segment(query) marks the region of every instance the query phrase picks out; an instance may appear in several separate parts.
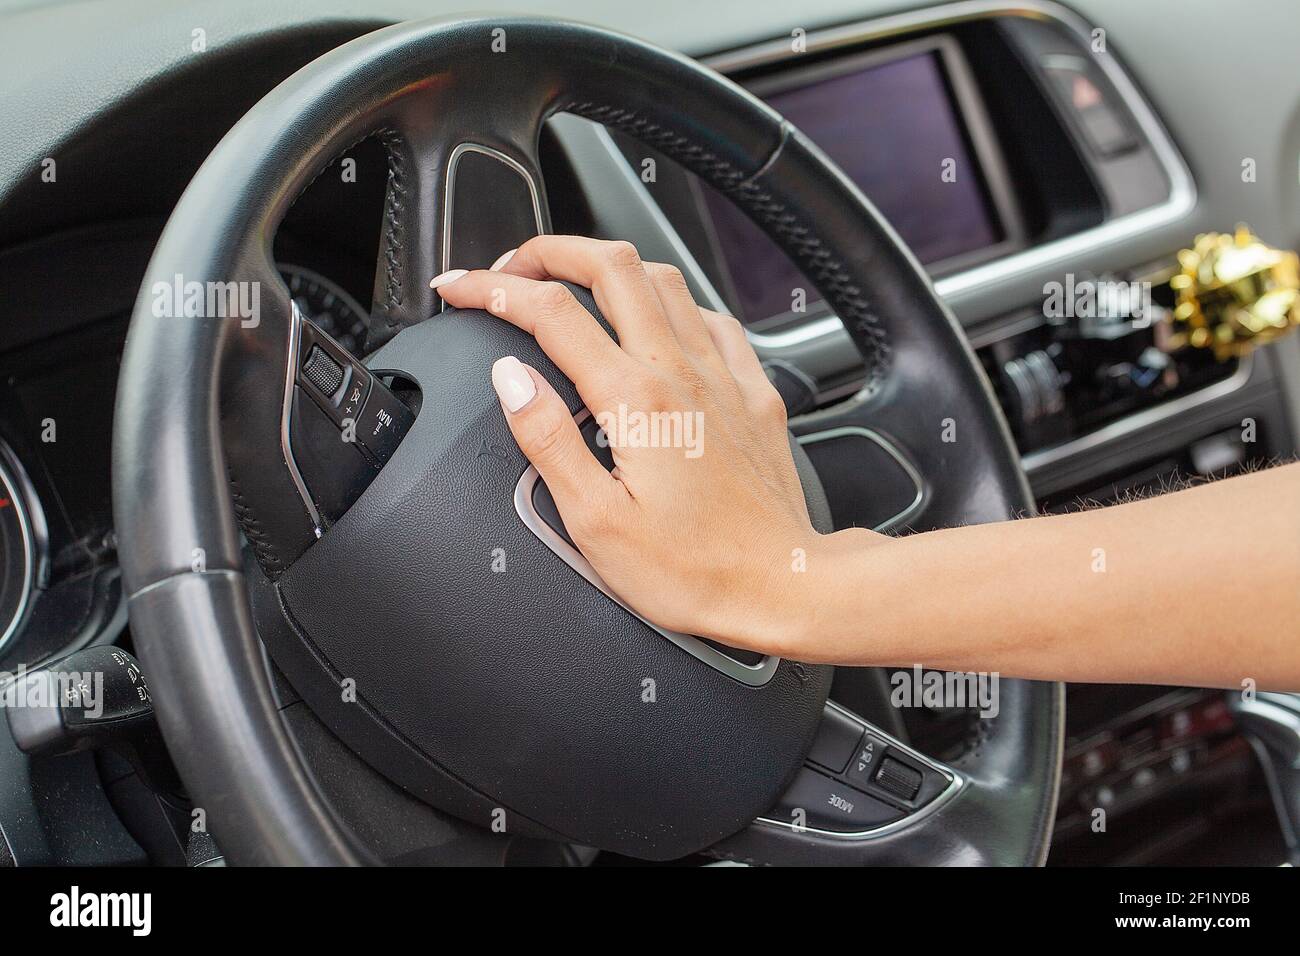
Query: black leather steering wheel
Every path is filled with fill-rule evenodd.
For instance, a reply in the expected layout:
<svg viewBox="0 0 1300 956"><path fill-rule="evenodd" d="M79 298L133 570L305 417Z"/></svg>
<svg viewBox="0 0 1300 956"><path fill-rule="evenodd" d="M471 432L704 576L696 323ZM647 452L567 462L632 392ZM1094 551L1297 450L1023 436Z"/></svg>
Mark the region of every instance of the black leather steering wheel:
<svg viewBox="0 0 1300 956"><path fill-rule="evenodd" d="M537 151L545 118L564 110L617 129L673 158L727 195L793 258L845 322L867 363L867 384L855 398L797 423L802 433L854 430L885 444L921 481L913 528L1003 519L1033 506L1004 423L964 336L916 262L859 191L795 128L735 84L687 59L604 29L522 17L402 24L364 36L321 57L275 88L230 131L201 168L165 227L136 306L122 366L114 435L115 514L135 641L151 677L163 730L184 781L234 863L354 864L374 859L322 797L276 712L262 647L329 728L373 767L430 805L473 822L659 860L699 851L769 863L1041 863L1047 852L1059 773L1063 698L1058 684L1003 680L998 716L980 721L965 756L943 767L826 702L832 669L746 655L649 626L606 594L571 547L507 429L488 382L491 360L511 352L545 373L579 416L579 397L529 337L484 313L442 311L426 280L446 266L478 266L550 225ZM370 135L388 148L389 174L367 364L356 362L300 319L272 261L271 240L287 208L333 158ZM804 765L848 721L922 779L920 794L876 794L885 810L867 823L829 829L774 808L789 789L841 771ZM372 390L368 399L411 421L402 437L333 492L339 471L308 431L321 426L335 372ZM234 281L259 290L257 316L158 316L155 288L180 278L206 289ZM819 501L818 480L799 455L810 501ZM943 440L949 418L960 440Z"/></svg>

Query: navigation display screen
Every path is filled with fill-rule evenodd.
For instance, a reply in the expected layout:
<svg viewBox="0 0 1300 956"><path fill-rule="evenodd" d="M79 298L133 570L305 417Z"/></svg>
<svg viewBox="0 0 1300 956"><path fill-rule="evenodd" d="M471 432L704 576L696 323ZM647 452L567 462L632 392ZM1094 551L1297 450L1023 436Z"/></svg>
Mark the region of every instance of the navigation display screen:
<svg viewBox="0 0 1300 956"><path fill-rule="evenodd" d="M930 50L768 94L758 93L816 143L862 189L924 264L931 265L997 244L1004 238L951 96L940 52ZM716 192L705 190L706 201L716 232L716 239L732 283L731 297L749 323L791 313L796 288L807 286L797 270L772 242ZM817 295L811 288L806 290L809 306Z"/></svg>

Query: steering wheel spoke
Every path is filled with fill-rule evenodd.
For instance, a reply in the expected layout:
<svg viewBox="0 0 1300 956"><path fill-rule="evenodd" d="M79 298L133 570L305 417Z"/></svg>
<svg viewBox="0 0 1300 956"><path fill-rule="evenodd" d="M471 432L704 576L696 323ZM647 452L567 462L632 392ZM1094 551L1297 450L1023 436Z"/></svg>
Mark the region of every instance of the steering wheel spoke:
<svg viewBox="0 0 1300 956"><path fill-rule="evenodd" d="M860 415L850 414L791 424L799 442L809 457L825 491L835 529L862 527L884 533L895 533L924 527L925 507L932 497L928 492L931 485L920 472L906 446L895 436L866 422Z"/></svg>
<svg viewBox="0 0 1300 956"><path fill-rule="evenodd" d="M781 860L784 843L798 840L805 834L850 844L878 839L901 831L939 809L959 793L966 781L961 774L935 761L833 701L827 702L817 734L804 764L777 803L740 838L722 843L716 851L727 856L729 844L747 840L766 845L761 857L769 861Z"/></svg>
<svg viewBox="0 0 1300 956"><path fill-rule="evenodd" d="M547 105L536 97L515 99L512 109L502 110L499 103L466 107L465 97L484 97L483 90L459 88L420 91L379 134L388 151L389 171L376 272L368 349L374 350L402 330L440 312L443 303L428 284L433 277L452 268L487 268L504 252L539 234L550 231L550 215L537 147Z"/></svg>

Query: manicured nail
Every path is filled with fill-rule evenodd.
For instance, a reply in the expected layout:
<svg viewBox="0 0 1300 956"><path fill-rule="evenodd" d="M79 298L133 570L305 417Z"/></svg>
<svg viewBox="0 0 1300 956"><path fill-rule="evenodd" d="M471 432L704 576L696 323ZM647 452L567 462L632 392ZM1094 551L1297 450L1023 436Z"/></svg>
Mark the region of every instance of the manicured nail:
<svg viewBox="0 0 1300 956"><path fill-rule="evenodd" d="M452 269L436 276L430 280L429 285L430 289L436 289L442 286L458 280L468 274L469 270L463 269Z"/></svg>
<svg viewBox="0 0 1300 956"><path fill-rule="evenodd" d="M518 412L536 396L536 385L527 368L514 356L505 356L495 362L492 369L492 383L502 403L510 413Z"/></svg>
<svg viewBox="0 0 1300 956"><path fill-rule="evenodd" d="M510 249L495 260L488 271L498 271L504 267L512 258L518 249Z"/></svg>

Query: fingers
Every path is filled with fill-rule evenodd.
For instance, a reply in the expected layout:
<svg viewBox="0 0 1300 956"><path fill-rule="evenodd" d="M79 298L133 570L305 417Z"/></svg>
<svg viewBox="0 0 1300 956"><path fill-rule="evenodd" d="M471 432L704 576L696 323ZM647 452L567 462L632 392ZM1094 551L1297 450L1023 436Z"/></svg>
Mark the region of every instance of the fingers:
<svg viewBox="0 0 1300 956"><path fill-rule="evenodd" d="M563 401L540 375L512 355L496 360L492 369L492 382L515 440L548 486L567 525L571 520L580 525L586 512L594 509L608 512L626 492L622 485L598 462L584 441L572 415Z"/></svg>
<svg viewBox="0 0 1300 956"><path fill-rule="evenodd" d="M453 307L483 309L533 335L546 353L573 383L588 404L596 404L630 373L634 364L568 289L556 282L543 282L505 273L478 270L464 274L437 286L439 295Z"/></svg>
<svg viewBox="0 0 1300 956"><path fill-rule="evenodd" d="M732 317L698 308L680 271L670 265L642 262L630 244L567 236L539 236L502 255L489 271L454 271L432 280L442 297L454 307L483 309L530 333L578 389L588 407L601 407L645 376L644 364L657 365L671 377L691 371L694 381L715 381L727 371L740 389L745 402L757 411L781 404L739 322ZM588 286L620 338L617 344L565 287L553 279L561 279Z"/></svg>
<svg viewBox="0 0 1300 956"><path fill-rule="evenodd" d="M624 242L610 242L575 236L547 236L537 237L502 255L492 267L508 273L538 279L562 279L589 287L597 297L597 304L618 334L621 343L631 354L644 356L668 345L668 331L686 353L711 363L719 358L681 271L672 265L641 261L634 247Z"/></svg>
<svg viewBox="0 0 1300 956"><path fill-rule="evenodd" d="M630 354L642 359L659 360L677 348L677 342L654 287L634 246L626 242L611 242L576 236L546 235L524 242L501 266L502 273L541 280L563 279L591 289L598 307L617 333L622 347Z"/></svg>
<svg viewBox="0 0 1300 956"><path fill-rule="evenodd" d="M740 322L733 317L701 308L699 312L709 336L725 364L744 392L750 393L773 389Z"/></svg>
<svg viewBox="0 0 1300 956"><path fill-rule="evenodd" d="M646 261L645 268L675 336L685 352L707 365L723 364L701 316L701 309L697 306L681 271L673 265Z"/></svg>
<svg viewBox="0 0 1300 956"><path fill-rule="evenodd" d="M758 420L785 428L787 421L787 411L784 400L769 379L740 322L732 317L701 308L703 321L718 350L740 389L744 402L751 413Z"/></svg>

